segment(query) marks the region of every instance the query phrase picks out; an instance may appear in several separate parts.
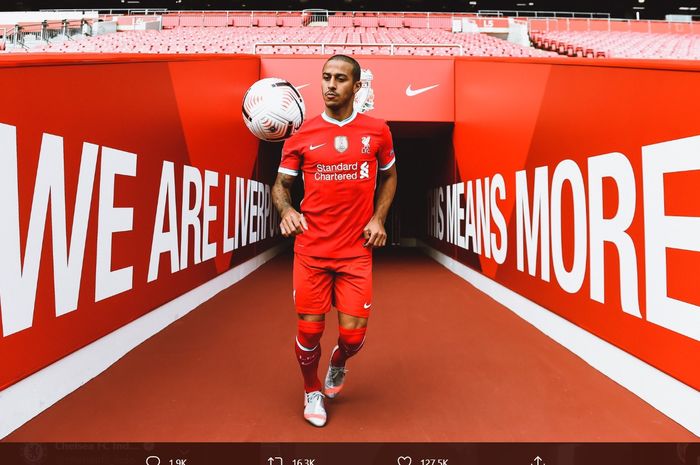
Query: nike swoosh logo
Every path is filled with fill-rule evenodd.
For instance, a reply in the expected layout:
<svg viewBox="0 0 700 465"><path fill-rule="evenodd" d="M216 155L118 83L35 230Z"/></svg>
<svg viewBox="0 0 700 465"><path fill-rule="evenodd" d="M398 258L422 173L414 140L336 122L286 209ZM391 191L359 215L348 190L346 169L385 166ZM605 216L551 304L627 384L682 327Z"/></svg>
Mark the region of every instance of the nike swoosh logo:
<svg viewBox="0 0 700 465"><path fill-rule="evenodd" d="M411 84L409 84L405 92L407 96L412 97L420 94L435 88L439 86L439 84L434 85L421 88L415 90L411 88Z"/></svg>
<svg viewBox="0 0 700 465"><path fill-rule="evenodd" d="M302 84L304 85L296 86L294 87L298 90L299 90L304 88L310 85L311 84Z"/></svg>
<svg viewBox="0 0 700 465"><path fill-rule="evenodd" d="M366 304L363 304L364 309L367 309L371 307L371 302L370 304L364 303Z"/></svg>
<svg viewBox="0 0 700 465"><path fill-rule="evenodd" d="M309 146L309 150L313 151L314 150L323 146L327 144L324 143L323 144L315 145L317 146L311 145Z"/></svg>

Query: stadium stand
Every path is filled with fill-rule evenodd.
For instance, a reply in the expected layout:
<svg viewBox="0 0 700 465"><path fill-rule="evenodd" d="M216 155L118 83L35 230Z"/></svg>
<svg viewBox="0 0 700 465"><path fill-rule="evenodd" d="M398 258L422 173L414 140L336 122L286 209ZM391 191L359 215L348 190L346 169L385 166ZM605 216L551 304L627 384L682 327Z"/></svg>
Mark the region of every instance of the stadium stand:
<svg viewBox="0 0 700 465"><path fill-rule="evenodd" d="M653 33L643 32L572 31L531 31L530 36L533 45L540 49L552 51L572 57L591 57L657 59L673 59L696 60L700 59L700 34Z"/></svg>
<svg viewBox="0 0 700 465"><path fill-rule="evenodd" d="M128 31L77 40L49 43L30 49L35 52L174 53L247 53L280 54L349 53L371 55L377 54L416 55L525 56L547 56L555 53L525 47L483 34L475 33L454 33L441 29L426 29L399 27L360 26L350 27L310 27L290 26L286 27L232 27L218 28L196 27L178 27L161 31ZM239 18L233 17L234 25Z"/></svg>
<svg viewBox="0 0 700 465"><path fill-rule="evenodd" d="M470 32L457 33L452 30L477 31L498 26L506 31L518 21L510 23L507 18L486 18L465 14L422 13L331 12L319 11L261 12L235 11L211 12L164 12L154 15L101 15L101 21L114 21L121 32L90 36L67 34L69 30L80 31L80 22L70 28L65 21L62 26L58 21L52 32L39 24L25 24L11 37L12 26L8 26L0 48L7 42L6 52L183 53L329 54L445 56L506 56L523 57L563 55L571 57L610 58L700 59L700 35L695 26L665 21L641 21L582 18L552 18L530 19L523 26L522 39L509 42L484 33ZM145 30L149 24L162 31ZM18 37L22 46L12 46ZM468 22L474 29L463 26Z"/></svg>

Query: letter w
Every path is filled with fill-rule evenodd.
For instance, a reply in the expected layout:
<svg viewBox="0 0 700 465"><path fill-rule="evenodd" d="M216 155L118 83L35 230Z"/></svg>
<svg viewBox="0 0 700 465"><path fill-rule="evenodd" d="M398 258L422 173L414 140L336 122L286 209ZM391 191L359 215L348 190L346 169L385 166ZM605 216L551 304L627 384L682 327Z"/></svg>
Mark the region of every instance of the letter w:
<svg viewBox="0 0 700 465"><path fill-rule="evenodd" d="M36 177L25 249L23 267L21 259L16 127L0 123L0 217L4 223L0 231L0 302L4 337L31 327L33 318L41 256L49 199L51 203L52 240L56 315L61 316L77 308L90 207L92 196L98 150L98 145L84 143L83 148L72 227L70 246L67 241L63 141L63 137L47 134L43 135Z"/></svg>

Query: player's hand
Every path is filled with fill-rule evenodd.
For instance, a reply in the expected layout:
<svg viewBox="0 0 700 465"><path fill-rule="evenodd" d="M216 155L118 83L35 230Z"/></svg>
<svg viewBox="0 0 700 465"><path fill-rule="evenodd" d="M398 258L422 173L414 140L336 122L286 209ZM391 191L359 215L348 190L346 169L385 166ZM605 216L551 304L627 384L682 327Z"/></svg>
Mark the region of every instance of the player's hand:
<svg viewBox="0 0 700 465"><path fill-rule="evenodd" d="M289 207L283 214L280 226L283 237L289 237L298 235L303 233L304 230L309 230L308 225L303 215L298 212L293 208Z"/></svg>
<svg viewBox="0 0 700 465"><path fill-rule="evenodd" d="M386 243L387 235L382 221L375 217L372 218L363 230L363 236L366 240L363 246L366 247L383 247Z"/></svg>

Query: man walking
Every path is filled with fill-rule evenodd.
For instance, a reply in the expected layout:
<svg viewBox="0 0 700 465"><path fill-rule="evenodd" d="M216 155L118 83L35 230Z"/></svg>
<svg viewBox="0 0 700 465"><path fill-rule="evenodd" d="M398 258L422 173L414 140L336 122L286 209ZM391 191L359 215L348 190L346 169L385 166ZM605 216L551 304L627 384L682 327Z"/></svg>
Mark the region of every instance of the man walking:
<svg viewBox="0 0 700 465"><path fill-rule="evenodd" d="M298 320L295 350L303 376L305 389L304 418L315 426L324 426L327 418L323 397L333 398L339 394L344 384L346 372L346 361L362 348L372 304L372 248L386 245L384 223L396 190L397 177L391 132L385 122L356 112L353 106L354 96L361 87L360 76L361 70L357 61L345 55L335 55L326 62L322 71L322 90L325 108L322 114L305 122L299 132L285 142L277 178L272 191L272 199L281 216L281 232L285 237L296 236L294 249L293 294ZM332 305L338 310L339 332L338 344L332 351L329 367L323 385L318 376L318 366L321 353L320 342L325 326L325 314L330 311ZM299 213L292 207L290 189L300 171L303 179L305 194ZM375 202L375 191L378 175L380 180Z"/></svg>

